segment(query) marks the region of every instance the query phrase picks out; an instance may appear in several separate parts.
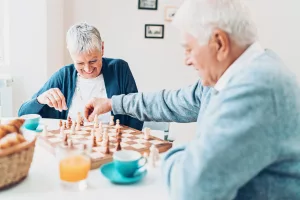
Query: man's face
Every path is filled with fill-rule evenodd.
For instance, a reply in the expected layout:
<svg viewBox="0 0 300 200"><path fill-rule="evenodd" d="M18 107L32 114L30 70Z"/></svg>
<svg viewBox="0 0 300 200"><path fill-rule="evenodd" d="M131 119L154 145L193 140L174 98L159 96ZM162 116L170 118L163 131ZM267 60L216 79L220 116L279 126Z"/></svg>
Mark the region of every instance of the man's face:
<svg viewBox="0 0 300 200"><path fill-rule="evenodd" d="M197 70L200 77L203 85L207 86L211 86L214 85L215 81L216 71L215 71L218 65L217 56L216 57L217 52L213 45L208 44L200 45L199 44L195 37L190 34L186 33L183 36L183 45L185 49L185 64L193 67Z"/></svg>
<svg viewBox="0 0 300 200"><path fill-rule="evenodd" d="M75 54L71 54L75 67L80 76L84 78L89 79L97 77L100 73L102 68L102 61L103 51L100 52L100 51L96 49L90 52Z"/></svg>

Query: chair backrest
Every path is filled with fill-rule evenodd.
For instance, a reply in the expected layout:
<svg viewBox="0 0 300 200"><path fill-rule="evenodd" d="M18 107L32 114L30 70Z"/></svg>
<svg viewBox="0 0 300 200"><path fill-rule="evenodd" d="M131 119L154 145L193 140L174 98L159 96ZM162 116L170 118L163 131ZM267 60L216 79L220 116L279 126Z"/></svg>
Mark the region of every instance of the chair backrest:
<svg viewBox="0 0 300 200"><path fill-rule="evenodd" d="M147 127L153 130L160 130L165 132L169 132L169 129L170 123L166 122L154 122L150 121L152 122L144 122L144 124L143 128Z"/></svg>

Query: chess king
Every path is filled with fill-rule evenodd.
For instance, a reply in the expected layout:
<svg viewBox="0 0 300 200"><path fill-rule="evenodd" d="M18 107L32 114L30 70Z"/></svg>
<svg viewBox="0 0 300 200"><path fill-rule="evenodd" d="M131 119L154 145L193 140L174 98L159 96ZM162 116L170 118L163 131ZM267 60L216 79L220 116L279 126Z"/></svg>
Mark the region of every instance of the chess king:
<svg viewBox="0 0 300 200"><path fill-rule="evenodd" d="M257 40L256 29L243 0L185 0L175 16L174 23L182 33L182 41L185 52L185 61L187 65L193 67L201 78L191 86L174 91L163 90L155 93L139 93L128 95L115 95L110 98L97 98L88 103L85 116L92 120L94 115L112 111L117 114L134 116L143 121L151 121L198 122L196 138L184 146L175 147L167 153L162 164L164 175L172 199L181 200L284 200L300 200L299 188L300 184L299 136L300 132L300 89L295 76L288 69L274 52L264 49Z"/></svg>
<svg viewBox="0 0 300 200"><path fill-rule="evenodd" d="M114 95L133 93L138 92L136 84L127 62L120 59L112 59L103 57L104 51L104 43L101 38L99 31L93 26L86 23L80 23L72 26L68 31L66 37L68 50L74 63L63 67L55 73L52 76L31 99L26 102L20 107L18 115L31 114L38 114L45 118L67 119L68 115L75 121L78 112L83 113L85 105L93 98L110 98ZM120 123L139 130L142 130L143 122L126 115L118 115L117 117L120 121ZM99 119L104 123L109 123L111 114L110 111L99 116Z"/></svg>

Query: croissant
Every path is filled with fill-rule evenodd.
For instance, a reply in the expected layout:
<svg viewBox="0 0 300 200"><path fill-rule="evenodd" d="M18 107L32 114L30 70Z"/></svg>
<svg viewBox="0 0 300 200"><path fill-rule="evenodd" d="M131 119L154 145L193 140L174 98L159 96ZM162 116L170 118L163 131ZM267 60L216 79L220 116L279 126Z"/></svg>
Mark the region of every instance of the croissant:
<svg viewBox="0 0 300 200"><path fill-rule="evenodd" d="M17 133L10 133L3 137L0 141L0 149L5 149L16 145L21 143L25 141L24 137L21 135Z"/></svg>
<svg viewBox="0 0 300 200"><path fill-rule="evenodd" d="M23 124L26 121L23 119L16 119L14 120L13 120L6 124L2 125L0 125L0 139L7 135L7 134L15 132L18 133L20 133L20 128Z"/></svg>

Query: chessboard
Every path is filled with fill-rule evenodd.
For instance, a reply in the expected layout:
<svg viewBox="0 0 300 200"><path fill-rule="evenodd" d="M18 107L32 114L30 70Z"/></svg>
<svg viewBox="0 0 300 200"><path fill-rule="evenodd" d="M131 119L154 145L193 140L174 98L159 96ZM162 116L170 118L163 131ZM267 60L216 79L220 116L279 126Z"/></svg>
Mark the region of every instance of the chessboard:
<svg viewBox="0 0 300 200"><path fill-rule="evenodd" d="M167 141L162 140L156 137L150 135L148 139L144 139L144 132L122 125L114 125L104 124L100 126L107 131L107 135L109 138L109 153L104 151L107 151L106 144L102 141L97 141L94 134L95 128L94 123L86 122L82 125L74 132L71 127L65 125L69 122L66 120L61 120L60 125L65 126L62 131L62 128L55 130L48 130L46 134L41 134L39 137L39 144L46 149L55 155L55 148L59 145L64 145L68 148L65 137L61 135L68 135L68 142L72 141L72 146L76 147L76 146L84 144L91 144L91 150L87 152L91 159L91 169L95 169L100 167L101 165L112 161L113 154L117 149L117 144L118 136L117 131L121 133L121 142L119 142L122 150L134 150L139 152L143 155L145 153L149 154L149 149L153 144L158 149L159 153L164 152L168 150L172 147L172 143Z"/></svg>

